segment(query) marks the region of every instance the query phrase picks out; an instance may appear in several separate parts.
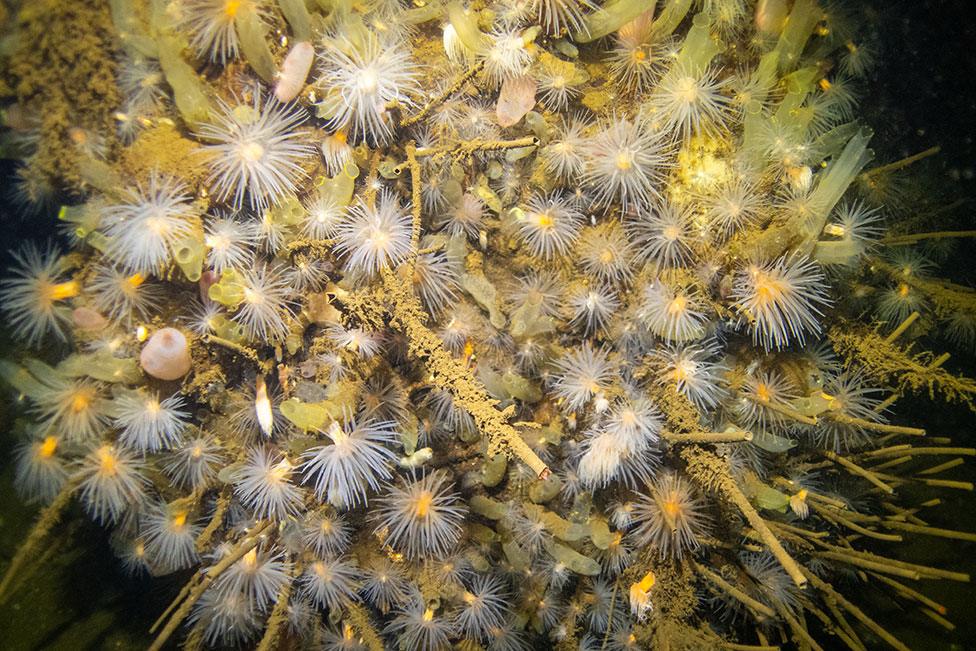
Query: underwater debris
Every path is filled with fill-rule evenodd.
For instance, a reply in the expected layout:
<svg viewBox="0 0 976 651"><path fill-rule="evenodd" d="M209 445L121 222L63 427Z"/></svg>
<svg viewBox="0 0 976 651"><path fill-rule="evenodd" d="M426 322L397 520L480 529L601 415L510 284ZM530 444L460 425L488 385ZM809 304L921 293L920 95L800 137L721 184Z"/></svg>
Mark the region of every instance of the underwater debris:
<svg viewBox="0 0 976 651"><path fill-rule="evenodd" d="M0 582L0 600L9 599L72 500L108 528L128 567L154 575L197 568L149 631L156 651L186 630L183 647L433 649L832 648L864 649L874 639L906 647L855 602L864 584L894 595L945 627L947 610L909 582L922 579L969 580L963 573L903 560L873 547L924 535L973 543L976 534L931 525L917 515L939 501L916 503L900 487L973 490L947 473L976 453L886 413L906 390L973 407L976 384L915 343L919 334L943 326L959 341L976 340L974 291L945 280L909 247L919 242L972 236L967 231L887 234L871 188L934 150L868 170L870 130L859 122L851 79L869 70L870 46L856 44L857 20L811 0L748 3L737 0L534 0L526 2L304 2L297 0L96 2L25 4L10 25L4 80L28 198L64 197L58 220L71 250L22 248L0 288L4 313L22 347L0 362L0 377L23 403L24 440L16 451L18 492L48 504ZM40 26L46 21L85 38L57 47ZM887 326L863 320L869 300Z"/></svg>

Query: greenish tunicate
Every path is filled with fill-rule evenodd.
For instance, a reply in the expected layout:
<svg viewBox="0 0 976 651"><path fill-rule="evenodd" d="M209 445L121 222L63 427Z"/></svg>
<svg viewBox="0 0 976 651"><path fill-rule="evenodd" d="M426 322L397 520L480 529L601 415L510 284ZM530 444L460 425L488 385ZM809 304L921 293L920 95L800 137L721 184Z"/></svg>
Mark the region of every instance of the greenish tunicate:
<svg viewBox="0 0 976 651"><path fill-rule="evenodd" d="M786 495L764 484L757 482L755 489L754 499L757 505L762 509L781 512L785 512L789 504L789 497Z"/></svg>
<svg viewBox="0 0 976 651"><path fill-rule="evenodd" d="M401 175L403 168L401 163L394 160L389 160L389 159L380 162L377 168L378 173L385 179L393 180L399 178Z"/></svg>
<svg viewBox="0 0 976 651"><path fill-rule="evenodd" d="M485 183L479 183L474 189L475 195L484 202L489 209L496 213L500 213L503 208L503 203L496 193Z"/></svg>
<svg viewBox="0 0 976 651"><path fill-rule="evenodd" d="M500 329L504 328L506 321L505 317L500 308L496 289L480 270L463 274L461 278L461 286L478 304L489 312L489 320L494 327Z"/></svg>
<svg viewBox="0 0 976 651"><path fill-rule="evenodd" d="M274 206L268 209L267 215L269 220L273 223L288 227L295 226L302 223L306 216L306 211L298 198L293 194L289 194L284 197Z"/></svg>
<svg viewBox="0 0 976 651"><path fill-rule="evenodd" d="M219 281L208 288L208 297L212 300L219 303L232 310L236 308L244 299L244 289L243 278L240 273L233 269L225 269L221 275Z"/></svg>
<svg viewBox="0 0 976 651"><path fill-rule="evenodd" d="M536 520L542 523L545 529L561 540L568 542L575 542L587 537L589 530L586 525L567 521L554 512L550 511L539 505L525 503L523 509Z"/></svg>
<svg viewBox="0 0 976 651"><path fill-rule="evenodd" d="M334 419L334 407L327 401L316 403L305 403L295 398L291 398L282 402L279 408L282 415L303 431L314 431L323 430L328 423Z"/></svg>
<svg viewBox="0 0 976 651"><path fill-rule="evenodd" d="M192 282L200 281L204 261L206 254L206 249L201 237L196 234L192 234L175 243L173 252L175 261L187 279Z"/></svg>
<svg viewBox="0 0 976 651"><path fill-rule="evenodd" d="M515 542L510 540L502 543L502 548L506 557L509 561L514 569L518 571L526 571L531 565L531 556L520 546Z"/></svg>
<svg viewBox="0 0 976 651"><path fill-rule="evenodd" d="M565 38L559 39L554 43L555 47L560 53L568 58L573 59L578 58L579 54L578 48Z"/></svg>
<svg viewBox="0 0 976 651"><path fill-rule="evenodd" d="M725 49L724 44L713 37L711 31L711 21L709 16L703 12L694 17L692 26L689 30L680 49L673 69L696 77L704 73L713 58Z"/></svg>
<svg viewBox="0 0 976 651"><path fill-rule="evenodd" d="M763 450L774 453L778 453L788 451L796 445L796 442L784 437L779 436L768 432L756 432L752 440L752 443Z"/></svg>
<svg viewBox="0 0 976 651"><path fill-rule="evenodd" d="M649 5L648 0L610 0L600 8L586 16L581 27L571 35L573 40L579 43L588 43L608 35L632 20L645 11L653 10L653 5Z"/></svg>
<svg viewBox="0 0 976 651"><path fill-rule="evenodd" d="M334 177L325 177L320 187L320 191L324 197L328 197L335 201L338 206L346 206L351 203L356 181L360 172L359 168L353 162L348 161L340 172Z"/></svg>
<svg viewBox="0 0 976 651"><path fill-rule="evenodd" d="M556 326L555 318L542 313L539 302L528 300L511 313L511 324L510 331L513 337L520 338L536 337L554 331Z"/></svg>
<svg viewBox="0 0 976 651"><path fill-rule="evenodd" d="M130 0L109 0L109 6L113 22L124 47L130 56L141 56L154 59L158 57L158 49L156 44L147 34L144 26L137 15L136 4Z"/></svg>
<svg viewBox="0 0 976 651"><path fill-rule="evenodd" d="M553 558L562 563L573 572L586 576L597 576L601 571L601 565L595 560L583 555L569 547L553 541L546 541L545 548Z"/></svg>
<svg viewBox="0 0 976 651"><path fill-rule="evenodd" d="M299 41L310 41L312 38L312 30L311 17L305 4L304 0L278 0L278 4L283 16L290 26L295 39Z"/></svg>
<svg viewBox="0 0 976 651"><path fill-rule="evenodd" d="M604 550L609 547L615 536L610 530L606 520L594 517L589 521L590 537L595 547L599 549Z"/></svg>
<svg viewBox="0 0 976 651"><path fill-rule="evenodd" d="M502 374L502 383L509 395L524 402L531 403L539 401L542 397L542 393L537 384L510 370Z"/></svg>
<svg viewBox="0 0 976 651"><path fill-rule="evenodd" d="M26 369L7 360L0 359L0 379L2 379L19 393L32 399L36 399L48 391L48 387L42 383Z"/></svg>
<svg viewBox="0 0 976 651"><path fill-rule="evenodd" d="M466 49L475 54L481 54L487 47L487 38L479 29L476 14L466 11L460 2L452 2L448 7L447 11L448 19Z"/></svg>
<svg viewBox="0 0 976 651"><path fill-rule="evenodd" d="M234 23L237 33L241 51L250 66L265 82L271 84L275 81L276 67L267 40L269 35L268 28L257 12L249 6L242 6L234 18Z"/></svg>
<svg viewBox="0 0 976 651"><path fill-rule="evenodd" d="M124 190L126 185L116 170L105 162L90 156L79 153L78 172L84 182L105 194L116 199L125 199Z"/></svg>
<svg viewBox="0 0 976 651"><path fill-rule="evenodd" d="M182 49L178 41L173 36L165 35L157 38L160 65L165 79L173 91L174 102L183 119L191 125L206 121L212 109L204 84L198 77L195 71L182 58L180 54Z"/></svg>
<svg viewBox="0 0 976 651"><path fill-rule="evenodd" d="M58 220L75 225L75 233L83 238L98 228L101 220L101 216L98 210L86 203L70 206L62 206L58 212Z"/></svg>
<svg viewBox="0 0 976 651"><path fill-rule="evenodd" d="M490 544L496 542L498 539L498 534L492 529L479 523L469 523L467 526L467 531L471 539L477 542L485 544Z"/></svg>
<svg viewBox="0 0 976 651"><path fill-rule="evenodd" d="M498 485L504 479L507 467L507 456L502 453L498 453L486 460L482 467L482 473L481 480L483 485L490 488Z"/></svg>
<svg viewBox="0 0 976 651"><path fill-rule="evenodd" d="M69 356L59 363L57 371L67 377L78 377L85 376L105 382L114 383L136 384L142 380L143 375L137 360L133 358L115 358L109 350L90 353L77 353Z"/></svg>
<svg viewBox="0 0 976 651"><path fill-rule="evenodd" d="M530 500L538 504L546 502L558 496L562 483L558 476L554 473L549 475L544 479L539 479L535 481L529 486L528 493Z"/></svg>
<svg viewBox="0 0 976 651"><path fill-rule="evenodd" d="M491 520L498 520L505 516L507 512L507 508L505 504L481 495L475 495L470 498L469 503L472 512Z"/></svg>

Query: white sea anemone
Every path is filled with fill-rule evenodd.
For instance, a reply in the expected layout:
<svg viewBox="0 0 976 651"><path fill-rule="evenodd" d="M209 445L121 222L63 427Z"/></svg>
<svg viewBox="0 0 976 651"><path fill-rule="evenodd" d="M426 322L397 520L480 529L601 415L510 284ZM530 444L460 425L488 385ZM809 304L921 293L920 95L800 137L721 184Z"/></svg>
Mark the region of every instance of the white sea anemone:
<svg viewBox="0 0 976 651"><path fill-rule="evenodd" d="M53 333L62 340L66 339L64 327L70 320L70 309L62 302L78 295L81 286L75 281L65 279L65 266L58 250L50 245L44 252L28 243L21 251L13 251L9 253L16 265L10 268L10 277L0 280L0 307L14 335L32 346L38 345L47 333Z"/></svg>
<svg viewBox="0 0 976 651"><path fill-rule="evenodd" d="M367 491L378 491L382 481L392 479L391 466L398 458L388 446L398 441L398 435L394 428L394 422L388 422L367 421L360 423L352 421L343 426L334 420L325 432L332 444L309 448L301 455L304 462L298 469L304 474L303 484L314 480L314 490L319 500L327 500L336 507L348 509L367 503Z"/></svg>
<svg viewBox="0 0 976 651"><path fill-rule="evenodd" d="M553 393L564 402L567 410L575 411L583 408L596 396L609 388L613 373L614 366L605 350L591 347L588 343L584 343L579 349L571 350L555 362Z"/></svg>
<svg viewBox="0 0 976 651"><path fill-rule="evenodd" d="M243 271L243 299L232 319L243 327L245 334L250 338L263 341L284 338L288 331L289 323L287 319L291 305L291 286L284 275L284 268L279 266L272 267L264 265L259 265Z"/></svg>
<svg viewBox="0 0 976 651"><path fill-rule="evenodd" d="M536 194L531 197L525 207L518 215L516 223L520 235L527 245L532 254L546 259L565 254L576 239L583 222L583 217L568 196L553 192L548 195Z"/></svg>
<svg viewBox="0 0 976 651"><path fill-rule="evenodd" d="M302 491L290 481L294 468L287 458L266 447L257 447L250 450L246 460L233 474L234 490L243 504L254 512L257 517L279 520L298 513L302 504Z"/></svg>
<svg viewBox="0 0 976 651"><path fill-rule="evenodd" d="M181 19L180 24L189 32L191 45L200 56L208 58L223 65L239 56L240 41L235 26L235 20L240 13L247 11L254 12L262 22L267 18L267 12L264 6L264 0L184 0L180 3Z"/></svg>
<svg viewBox="0 0 976 651"><path fill-rule="evenodd" d="M377 500L378 507L372 511L376 533L383 533L388 544L412 559L431 557L438 558L447 555L458 541L462 531L461 524L465 518L467 509L459 495L451 489L450 480L443 472L435 471L418 478L388 485L388 492Z"/></svg>
<svg viewBox="0 0 976 651"><path fill-rule="evenodd" d="M201 148L210 165L210 175L207 181L218 201L228 201L238 211L247 202L251 209L263 211L297 189L297 182L307 174L303 167L314 149L304 141L304 134L298 127L306 120L306 112L301 106L282 104L273 98L263 99L260 91L254 90L251 104L230 105L222 101L218 102L211 121L200 126L198 130L199 137L208 143Z"/></svg>
<svg viewBox="0 0 976 651"><path fill-rule="evenodd" d="M101 212L101 224L109 241L105 254L130 273L140 273L145 276L160 272L169 262L178 243L193 233L195 215L186 186L176 179L153 172L146 186L138 185L128 193L125 201L104 207Z"/></svg>
<svg viewBox="0 0 976 651"><path fill-rule="evenodd" d="M761 344L766 350L783 348L794 340L802 344L806 333L819 334L820 325L817 319L822 314L820 309L829 305L828 288L824 275L817 264L804 258L784 256L772 262L749 265L737 274L733 286L735 307L749 324L749 328L754 342Z"/></svg>
<svg viewBox="0 0 976 651"><path fill-rule="evenodd" d="M646 209L653 201L662 199L661 190L670 161L671 150L664 133L652 127L648 121L641 119L614 118L587 142L584 182L592 191L598 202L608 207L615 202L619 202L624 212Z"/></svg>
<svg viewBox="0 0 976 651"><path fill-rule="evenodd" d="M141 452L154 452L175 447L180 441L189 414L181 409L185 405L182 396L176 395L160 400L158 393L151 392L129 391L116 396L113 402L114 415L114 425L121 430L119 439L122 444Z"/></svg>
<svg viewBox="0 0 976 651"><path fill-rule="evenodd" d="M401 207L399 200L394 193L384 190L378 196L375 205L371 206L361 199L349 211L344 221L338 226L336 250L339 254L347 256L346 268L368 274L374 274L385 268L395 266L405 260L411 249L412 219L408 207Z"/></svg>
<svg viewBox="0 0 976 651"><path fill-rule="evenodd" d="M79 461L72 480L78 481L81 500L86 511L96 520L103 524L114 523L126 511L142 503L146 496L146 486L150 483L141 473L143 467L139 460L128 451L107 444L93 449Z"/></svg>
<svg viewBox="0 0 976 651"><path fill-rule="evenodd" d="M396 42L383 42L371 33L366 33L357 45L346 39L326 40L318 82L326 93L318 108L320 113L328 118L330 129L349 130L353 140L381 144L388 142L393 136L393 121L388 107L395 104L405 107L413 105L412 96L420 92L418 76L419 71L408 50Z"/></svg>
<svg viewBox="0 0 976 651"><path fill-rule="evenodd" d="M219 214L207 220L204 242L207 247L207 261L212 270L219 274L227 269L244 270L250 267L254 256L252 248L256 243L256 234L252 225L238 220L232 217Z"/></svg>

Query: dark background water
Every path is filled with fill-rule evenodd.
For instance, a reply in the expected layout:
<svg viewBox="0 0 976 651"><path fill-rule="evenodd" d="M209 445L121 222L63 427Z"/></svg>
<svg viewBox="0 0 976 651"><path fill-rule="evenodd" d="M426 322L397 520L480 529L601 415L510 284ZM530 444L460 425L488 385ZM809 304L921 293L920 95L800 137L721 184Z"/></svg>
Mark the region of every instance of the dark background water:
<svg viewBox="0 0 976 651"><path fill-rule="evenodd" d="M969 16L970 3L957 0L945 2L852 2L847 7L863 14L875 26L882 45L877 71L866 90L861 112L877 133L872 143L879 161L891 161L939 144L943 153L920 166L937 194L948 204L958 198L976 198L974 127L976 123L976 27ZM8 604L0 608L0 649L133 649L146 647L148 627L176 593L185 575L149 580L132 580L123 574L109 548L105 532L74 512L71 526L61 528L46 551L42 566ZM948 606L957 631L946 633L915 610L902 611L896 603L868 590L858 596L868 611L914 649L976 649L976 592L970 584L943 582L920 588ZM940 435L950 435L958 445L976 446L973 415L964 408L936 405L924 399L904 399L897 404L897 414ZM976 575L976 544L918 537L895 547L904 558ZM31 526L35 511L19 502L10 487L10 455L0 455L0 558L8 559ZM941 491L942 507L925 516L933 525L976 532L976 495L960 491ZM25 220L16 216L10 204L0 202L1 243L11 246L22 239L46 239L53 231L53 213ZM944 269L959 283L976 285L976 245L971 241L958 242ZM943 217L947 228L975 228L972 201ZM976 375L973 351L954 351L949 367ZM8 407L0 401L0 449L11 449ZM951 478L976 482L976 463L954 471ZM0 164L0 187L8 188L12 166ZM879 553L893 553L879 545Z"/></svg>

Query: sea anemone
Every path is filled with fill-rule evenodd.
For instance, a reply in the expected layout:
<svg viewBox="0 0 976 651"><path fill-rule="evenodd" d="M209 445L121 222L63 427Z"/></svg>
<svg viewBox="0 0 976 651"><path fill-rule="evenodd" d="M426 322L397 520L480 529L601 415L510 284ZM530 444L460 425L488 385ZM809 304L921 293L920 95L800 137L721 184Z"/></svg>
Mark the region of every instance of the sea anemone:
<svg viewBox="0 0 976 651"><path fill-rule="evenodd" d="M233 646L240 646L252 640L260 630L263 620L262 615L254 604L246 595L239 593L224 593L212 589L206 591L196 605L189 618L192 625L202 627L203 640L210 646L226 645Z"/></svg>
<svg viewBox="0 0 976 651"><path fill-rule="evenodd" d="M452 263L444 252L440 251L422 253L417 256L413 269L413 284L424 304L433 315L445 310L457 300L458 291L460 287L458 277L457 265Z"/></svg>
<svg viewBox="0 0 976 651"><path fill-rule="evenodd" d="M186 568L194 564L198 559L195 542L201 528L193 523L188 512L181 508L170 508L163 504L154 504L142 516L140 522L145 544L146 555L150 564L160 572L167 573Z"/></svg>
<svg viewBox="0 0 976 651"><path fill-rule="evenodd" d="M742 229L756 224L767 208L767 200L760 191L756 183L736 175L735 177L724 183L714 192L704 199L707 220L710 228L726 238Z"/></svg>
<svg viewBox="0 0 976 651"><path fill-rule="evenodd" d="M254 512L256 517L279 520L298 513L302 503L302 491L291 482L291 477L294 467L284 456L267 447L258 447L250 449L245 461L233 474L234 491L243 504Z"/></svg>
<svg viewBox="0 0 976 651"><path fill-rule="evenodd" d="M335 323L327 329L326 335L329 341L340 349L347 350L364 359L369 359L381 352L383 341L382 337L377 333L360 328L345 328Z"/></svg>
<svg viewBox="0 0 976 651"><path fill-rule="evenodd" d="M350 210L337 229L335 250L340 254L347 256L346 269L372 275L385 268L397 265L406 259L411 249L412 220L408 207L401 207L399 200L394 193L384 190L379 194L376 203L372 206L361 199Z"/></svg>
<svg viewBox="0 0 976 651"><path fill-rule="evenodd" d="M183 0L180 4L181 17L180 25L189 32L190 44L198 54L222 65L238 57L240 42L235 25L235 18L244 12L253 12L262 22L268 18L263 0Z"/></svg>
<svg viewBox="0 0 976 651"><path fill-rule="evenodd" d="M465 192L457 203L448 207L435 222L435 226L442 229L447 233L453 236L462 235L469 237L477 238L478 234L482 227L485 211L485 205L479 198L470 192Z"/></svg>
<svg viewBox="0 0 976 651"><path fill-rule="evenodd" d="M64 485L68 475L63 458L58 454L61 443L58 437L49 434L42 437L34 437L18 446L15 451L15 477L14 484L19 494L29 501L38 500L46 503L56 496Z"/></svg>
<svg viewBox="0 0 976 651"><path fill-rule="evenodd" d="M630 239L617 221L609 221L586 229L581 233L577 256L578 263L585 273L601 282L628 282L633 276L632 264L635 252Z"/></svg>
<svg viewBox="0 0 976 651"><path fill-rule="evenodd" d="M389 491L377 500L378 506L371 514L375 523L375 533L383 535L390 546L412 559L424 557L445 557L458 541L462 532L461 524L464 520L467 510L459 496L451 490L448 477L442 472L434 471L419 478L414 478L386 486Z"/></svg>
<svg viewBox="0 0 976 651"><path fill-rule="evenodd" d="M848 419L856 419L861 423L884 423L884 417L875 409L881 402L877 395L882 393L881 389L870 385L869 378L863 369L857 368L829 377L823 391L832 397L831 412L840 414ZM828 413L826 418L822 418L812 434L815 444L819 447L839 452L856 449L870 443L872 438L860 423L843 422L830 418Z"/></svg>
<svg viewBox="0 0 976 651"><path fill-rule="evenodd" d="M699 545L698 539L706 534L708 518L703 511L704 504L686 481L673 472L660 474L647 488L647 494L640 494L634 505L634 518L637 524L632 533L641 544L650 545L657 549L661 557L680 558L685 552L697 549Z"/></svg>
<svg viewBox="0 0 976 651"><path fill-rule="evenodd" d="M616 41L609 54L609 69L614 78L622 85L638 94L642 94L653 87L654 83L661 74L668 49L664 44L654 42L651 34L652 20L648 12L639 16L633 21L618 31Z"/></svg>
<svg viewBox="0 0 976 651"><path fill-rule="evenodd" d="M923 312L929 304L924 295L906 282L900 282L895 285L887 288L878 294L877 301L877 318L895 327L907 318L914 312Z"/></svg>
<svg viewBox="0 0 976 651"><path fill-rule="evenodd" d="M261 92L254 90L251 104L231 105L219 100L209 122L198 127L198 136L209 143L201 149L210 162L210 175L207 181L218 201L229 201L237 211L245 204L245 195L251 209L263 212L269 205L278 203L285 195L296 192L296 182L305 175L303 166L313 151L312 147L305 143L302 131L296 128L306 120L305 110L298 106L282 104L273 99L262 99Z"/></svg>
<svg viewBox="0 0 976 651"><path fill-rule="evenodd" d="M654 129L649 122L641 119L614 118L589 140L586 145L584 182L592 191L598 203L608 206L618 201L624 212L647 209L653 201L662 199L660 189L664 184L671 153L663 132Z"/></svg>
<svg viewBox="0 0 976 651"><path fill-rule="evenodd" d="M320 510L308 517L303 526L303 534L302 539L305 545L321 557L338 555L344 553L350 545L352 538L352 527L346 520L344 516L325 510Z"/></svg>
<svg viewBox="0 0 976 651"><path fill-rule="evenodd" d="M104 524L114 523L127 510L143 502L146 498L145 488L149 483L142 473L143 466L137 458L126 450L107 444L93 449L79 461L71 480L77 481L82 503L86 511L97 521Z"/></svg>
<svg viewBox="0 0 976 651"><path fill-rule="evenodd" d="M182 396L176 395L160 400L158 393L152 392L128 391L116 396L113 402L114 426L120 430L119 440L124 445L140 452L153 452L174 447L179 444L189 414L181 409L185 405Z"/></svg>
<svg viewBox="0 0 976 651"><path fill-rule="evenodd" d="M146 277L139 273L129 274L112 265L100 265L96 267L95 276L87 288L93 293L94 304L96 308L113 320L129 324L134 318L148 320L152 312L157 310L163 296L160 285L146 282Z"/></svg>
<svg viewBox="0 0 976 651"><path fill-rule="evenodd" d="M309 237L315 239L327 239L335 236L345 216L345 207L340 205L330 193L319 191L305 205L307 216L303 224L303 232Z"/></svg>
<svg viewBox="0 0 976 651"><path fill-rule="evenodd" d="M218 469L226 460L221 447L213 438L204 434L200 434L191 438L185 439L181 445L172 451L163 463L163 469L172 479L177 484L195 490L206 487L217 477Z"/></svg>
<svg viewBox="0 0 976 651"><path fill-rule="evenodd" d="M255 340L266 341L270 339L282 339L288 332L290 322L286 320L291 304L291 287L284 275L285 268L280 266L257 265L242 271L243 299L232 319L242 327L246 336Z"/></svg>
<svg viewBox="0 0 976 651"><path fill-rule="evenodd" d="M685 341L702 338L705 333L705 327L708 322L708 313L701 293L694 289L657 280L646 286L638 316L650 331L669 342L678 341Z"/></svg>
<svg viewBox="0 0 976 651"><path fill-rule="evenodd" d="M589 125L585 117L579 113L570 118L562 120L551 142L541 150L541 156L547 172L564 181L571 181L579 177L583 171L585 163L585 149L586 141L585 131Z"/></svg>
<svg viewBox="0 0 976 651"><path fill-rule="evenodd" d="M583 217L567 196L555 192L548 195L537 194L532 196L516 218L516 222L519 234L533 255L547 259L557 256L565 255L578 236L579 230L583 222Z"/></svg>
<svg viewBox="0 0 976 651"><path fill-rule="evenodd" d="M656 120L660 120L665 131L672 133L684 140L699 134L714 135L724 129L729 116L728 99L719 92L723 85L714 69L698 74L682 66L676 66L668 71L655 88L648 101L648 109Z"/></svg>
<svg viewBox="0 0 976 651"><path fill-rule="evenodd" d="M396 636L403 648L410 649L422 649L426 651L442 651L451 647L449 639L455 632L452 622L442 617L436 615L435 610L428 605L420 595L416 594L401 608L397 612L385 631Z"/></svg>
<svg viewBox="0 0 976 651"><path fill-rule="evenodd" d="M364 573L360 592L365 600L383 613L388 612L392 607L405 603L410 594L411 585L406 576L404 565L394 563L384 555L373 557L364 568Z"/></svg>
<svg viewBox="0 0 976 651"><path fill-rule="evenodd" d="M628 487L635 488L651 480L659 463L659 455L649 441L629 438L619 430L605 427L596 427L586 432L578 450L579 454L576 471L582 485L589 490L608 487L615 482Z"/></svg>
<svg viewBox="0 0 976 651"><path fill-rule="evenodd" d="M237 220L229 216L217 215L207 220L204 241L207 248L207 262L212 270L218 274L228 269L244 270L250 267L254 256L252 248L256 243L256 234L252 225Z"/></svg>
<svg viewBox="0 0 976 651"><path fill-rule="evenodd" d="M570 351L554 362L554 378L552 384L553 393L565 403L565 408L570 411L576 411L582 409L596 396L609 388L613 376L614 366L605 350L601 348L594 348L588 343L584 343L580 348Z"/></svg>
<svg viewBox="0 0 976 651"><path fill-rule="evenodd" d="M16 265L10 268L10 277L0 280L0 306L14 335L33 347L37 346L47 333L52 333L62 340L66 340L64 326L70 321L70 309L62 302L78 295L81 286L75 280L64 280L65 264L58 250L52 246L42 251L32 244L28 244L20 251L9 252Z"/></svg>
<svg viewBox="0 0 976 651"><path fill-rule="evenodd" d="M129 191L124 202L105 206L101 211L101 224L108 239L106 255L130 273L139 273L145 276L160 272L169 262L178 243L193 233L195 214L186 186L175 178L152 172L147 185L138 185Z"/></svg>
<svg viewBox="0 0 976 651"><path fill-rule="evenodd" d="M513 311L521 309L531 309L532 313L542 317L554 317L561 311L562 305L561 281L557 275L547 271L540 272L531 271L519 277L508 295Z"/></svg>
<svg viewBox="0 0 976 651"><path fill-rule="evenodd" d="M766 350L783 348L793 340L804 343L805 333L820 334L820 325L817 318L822 315L820 309L830 304L825 277L816 263L802 257L784 256L772 262L751 264L736 274L732 294L735 301L734 306L748 323L753 342L762 345Z"/></svg>
<svg viewBox="0 0 976 651"><path fill-rule="evenodd" d="M627 222L628 227L641 259L655 263L662 267L686 266L693 261L699 237L695 231L691 211L674 206L669 202L661 202L653 210Z"/></svg>
<svg viewBox="0 0 976 651"><path fill-rule="evenodd" d="M485 77L489 84L496 88L508 79L514 78L526 72L533 57L527 48L520 30L503 28L496 30L489 35L489 44L483 55Z"/></svg>
<svg viewBox="0 0 976 651"><path fill-rule="evenodd" d="M397 457L387 446L399 441L394 422L380 422L368 420L361 423L351 421L342 426L334 420L324 433L331 439L331 444L309 448L302 455L304 462L298 469L304 474L303 484L315 478L314 490L319 500L327 500L336 507L349 509L367 503L367 490L379 490L382 480L389 480L392 476L390 467Z"/></svg>
<svg viewBox="0 0 976 651"><path fill-rule="evenodd" d="M568 32L587 32L584 20L584 15L587 10L594 10L598 7L590 0L530 0L528 9L535 14L540 25L544 27L547 33L553 36L559 36L564 30Z"/></svg>
<svg viewBox="0 0 976 651"><path fill-rule="evenodd" d="M672 385L683 394L702 412L715 408L719 402L723 392L722 375L727 369L720 362L714 361L718 353L718 348L714 341L706 341L699 344L677 344L659 348L652 352L653 357L660 363L663 372L657 378L659 383Z"/></svg>
<svg viewBox="0 0 976 651"><path fill-rule="evenodd" d="M241 595L253 606L260 610L275 602L282 585L291 580L291 564L286 558L284 553L273 547L265 548L259 546L251 549L235 562L215 581L211 590L225 597Z"/></svg>
<svg viewBox="0 0 976 651"><path fill-rule="evenodd" d="M318 108L320 113L329 119L329 129L350 130L353 140L381 144L388 142L393 134L392 118L387 107L393 103L407 108L413 104L412 96L420 92L418 76L419 71L407 49L397 42L383 42L369 31L355 44L348 40L327 40L317 84L325 90L325 95Z"/></svg>
<svg viewBox="0 0 976 651"><path fill-rule="evenodd" d="M597 285L582 288L571 294L568 299L567 303L572 312L572 324L578 327L582 325L586 334L592 334L604 328L620 306L620 301L616 292L610 285Z"/></svg>
<svg viewBox="0 0 976 651"><path fill-rule="evenodd" d="M302 595L321 608L327 608L331 610L338 610L351 601L357 600L357 596L359 569L351 562L338 558L327 558L312 560L298 580Z"/></svg>
<svg viewBox="0 0 976 651"><path fill-rule="evenodd" d="M102 385L87 379L65 379L55 375L34 398L34 410L45 426L57 432L67 441L83 442L97 439L109 428L111 404L102 393Z"/></svg>
<svg viewBox="0 0 976 651"><path fill-rule="evenodd" d="M497 576L478 574L472 578L461 596L461 605L454 618L454 625L460 633L470 638L486 640L491 630L503 624L509 611L508 602L509 596L503 582Z"/></svg>

